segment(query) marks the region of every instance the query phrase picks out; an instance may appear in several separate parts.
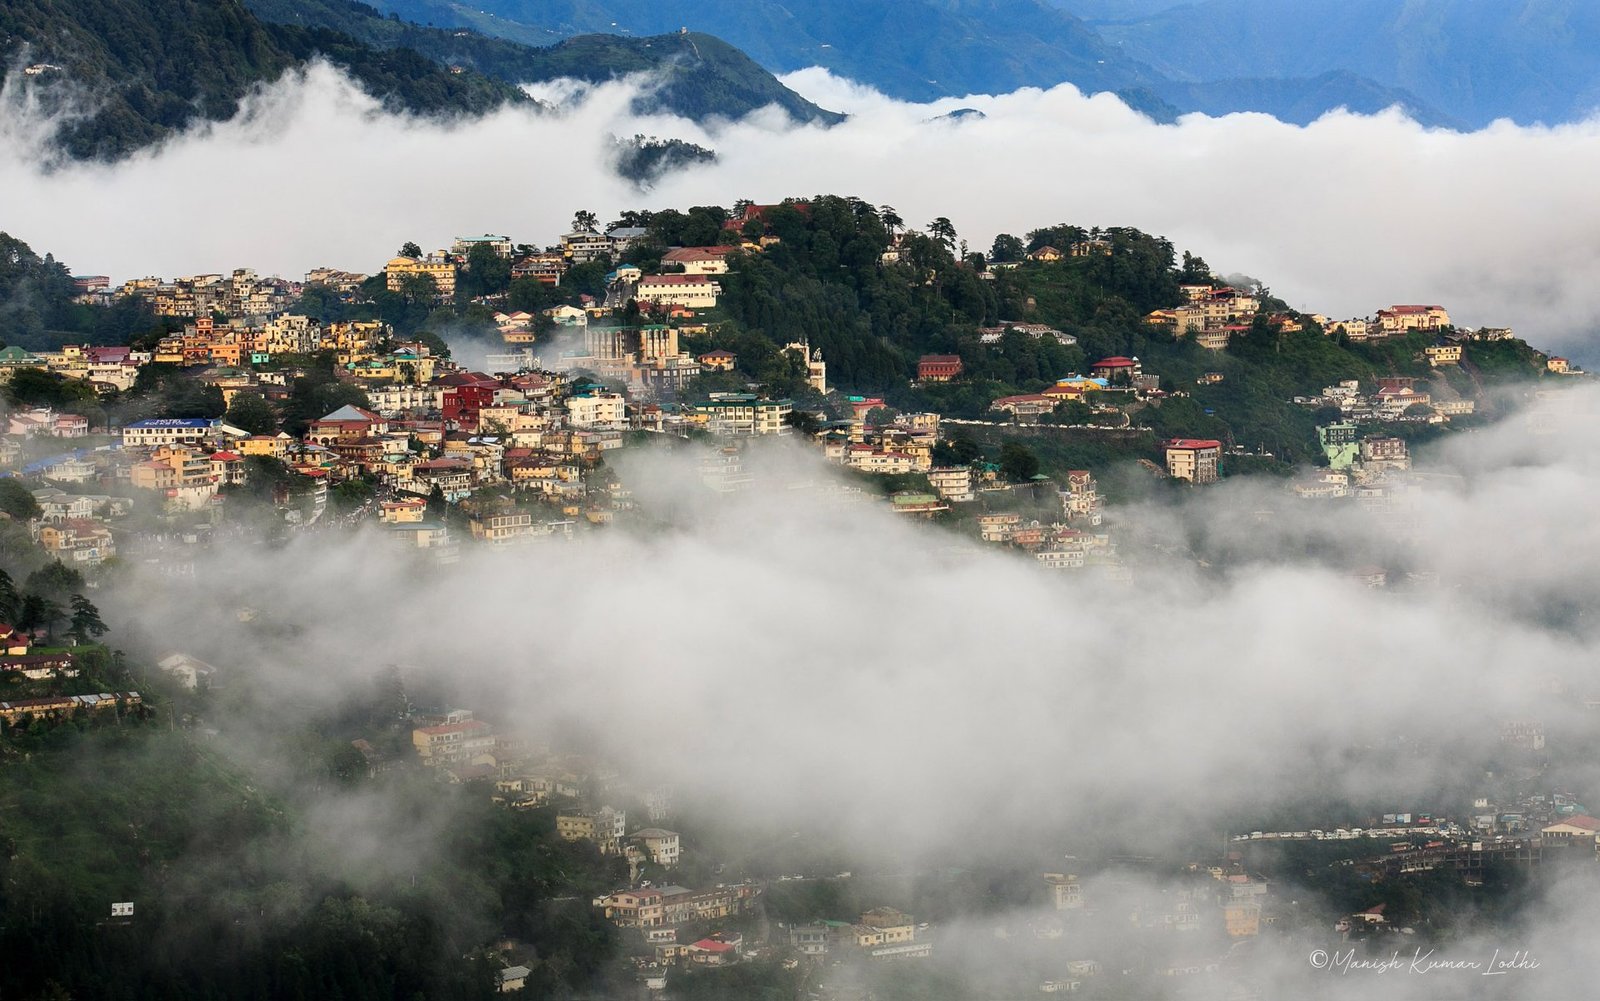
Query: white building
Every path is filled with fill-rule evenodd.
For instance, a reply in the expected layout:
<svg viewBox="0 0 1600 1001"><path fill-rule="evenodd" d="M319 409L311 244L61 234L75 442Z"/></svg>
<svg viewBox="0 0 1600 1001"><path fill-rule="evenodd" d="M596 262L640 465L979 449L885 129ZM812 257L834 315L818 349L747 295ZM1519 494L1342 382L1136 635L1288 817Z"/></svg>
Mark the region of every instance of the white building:
<svg viewBox="0 0 1600 1001"><path fill-rule="evenodd" d="M570 397L566 402L569 425L581 428L602 427L620 424L625 421L625 398L619 393L592 393Z"/></svg>
<svg viewBox="0 0 1600 1001"><path fill-rule="evenodd" d="M690 308L715 308L721 287L707 276L687 274L664 274L644 277L636 285L635 296L638 301Z"/></svg>

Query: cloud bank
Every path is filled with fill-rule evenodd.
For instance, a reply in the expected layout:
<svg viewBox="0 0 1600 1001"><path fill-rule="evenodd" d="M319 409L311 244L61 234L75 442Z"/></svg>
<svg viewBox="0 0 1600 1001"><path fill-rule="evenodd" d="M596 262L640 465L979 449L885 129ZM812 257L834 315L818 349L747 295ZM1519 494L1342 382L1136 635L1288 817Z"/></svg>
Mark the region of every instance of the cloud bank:
<svg viewBox="0 0 1600 1001"><path fill-rule="evenodd" d="M230 546L199 569L193 596L168 583L171 599L123 610L143 631L271 680L282 698L334 700L390 663L449 683L453 699L540 734L577 723L628 772L650 774L741 813L794 818L834 816L855 836L893 832L905 846L948 847L997 828L1021 837L1086 835L1118 816L1117 834L1168 851L1288 803L1395 801L1392 809L1445 810L1496 761L1501 723L1535 717L1557 732L1590 726L1580 700L1600 692L1600 623L1561 609L1600 584L1600 540L1589 512L1600 478L1591 464L1595 399L1575 395L1588 409L1498 427L1431 458L1438 475L1417 507L1379 513L1295 500L1276 484L1234 481L1177 505L1150 503L1117 510L1116 535L1132 565L1132 583L1040 571L1032 561L899 521L875 502L839 503L828 468L796 446L751 453L759 488L725 497L700 484L697 452L623 454L617 472L651 517L569 543L503 553L470 548L456 567L417 566L373 533L243 553ZM1367 589L1350 571L1369 562L1428 582L1407 591ZM1592 762L1571 761L1570 779L1600 782ZM233 623L228 608L256 607L260 622ZM192 617L201 595L217 615Z"/></svg>
<svg viewBox="0 0 1600 1001"><path fill-rule="evenodd" d="M1469 135L1422 128L1397 113L1368 117L1335 113L1302 128L1261 115L1188 116L1173 125L1154 125L1106 94L1087 98L1070 86L916 104L898 102L817 69L791 74L784 81L818 103L854 115L835 129L793 125L778 112L705 125L631 113L630 99L647 81L539 91L566 101L557 115L520 108L453 125L386 114L334 69L315 65L259 92L235 121L202 127L124 163L39 169L40 118L14 80L0 101L0 173L7 229L87 271L127 276L208 272L240 266L293 275L320 264L370 272L406 239L437 247L459 234L494 230L527 242L551 242L579 207L609 218L624 208L681 206L832 192L894 205L913 225L947 215L975 249L985 249L997 230L1019 233L1045 224L1130 225L1169 236L1219 269L1261 275L1291 306L1332 315L1363 315L1396 301L1443 302L1465 324L1513 326L1536 341L1584 359L1600 322L1600 293L1589 279L1600 262L1600 202L1592 197L1592 179L1600 170L1600 121L1543 129L1501 123ZM717 148L719 163L677 174L644 195L608 173L609 134L676 136ZM959 107L983 111L958 122L933 120Z"/></svg>

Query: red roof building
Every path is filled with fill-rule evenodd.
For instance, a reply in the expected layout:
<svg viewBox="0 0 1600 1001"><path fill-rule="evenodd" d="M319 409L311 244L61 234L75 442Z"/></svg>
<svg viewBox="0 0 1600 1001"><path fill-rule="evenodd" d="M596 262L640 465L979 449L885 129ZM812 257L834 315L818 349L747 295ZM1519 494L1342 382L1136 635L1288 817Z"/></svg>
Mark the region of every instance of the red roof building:
<svg viewBox="0 0 1600 1001"><path fill-rule="evenodd" d="M1166 443L1165 451L1168 474L1176 479L1184 479L1196 484L1213 483L1219 478L1221 442L1213 439L1174 439Z"/></svg>
<svg viewBox="0 0 1600 1001"><path fill-rule="evenodd" d="M1113 356L1096 361L1091 368L1094 376L1110 380L1118 377L1135 378L1142 374L1142 366L1138 359L1120 356Z"/></svg>
<svg viewBox="0 0 1600 1001"><path fill-rule="evenodd" d="M924 355L919 359L917 367L917 379L923 382L948 382L960 376L963 370L963 363L960 357L955 355Z"/></svg>

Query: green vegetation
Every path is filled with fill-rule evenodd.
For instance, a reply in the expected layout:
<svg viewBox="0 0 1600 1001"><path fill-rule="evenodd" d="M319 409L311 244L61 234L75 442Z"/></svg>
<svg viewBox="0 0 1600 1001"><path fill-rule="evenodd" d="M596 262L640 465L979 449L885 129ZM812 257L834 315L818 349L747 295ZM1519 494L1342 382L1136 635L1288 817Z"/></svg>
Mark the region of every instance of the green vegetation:
<svg viewBox="0 0 1600 1001"><path fill-rule="evenodd" d="M157 324L144 301L132 296L107 309L73 303L77 291L68 267L48 254L41 258L25 242L0 231L0 342L30 350L48 350L66 343L122 344ZM9 15L8 9L0 9L0 26Z"/></svg>
<svg viewBox="0 0 1600 1001"><path fill-rule="evenodd" d="M262 24L237 0L20 0L0 7L0 56L15 64L26 47L30 60L60 65L63 71L38 77L32 86L50 106L63 110L87 92L98 98L95 112L66 123L56 138L63 152L78 158L116 158L158 141L195 121L231 118L250 89L320 55L338 64L391 109L425 113L481 113L505 103L528 100L516 87L470 72L455 74L410 50L379 51L326 28Z"/></svg>
<svg viewBox="0 0 1600 1001"><path fill-rule="evenodd" d="M168 721L220 708L209 694L184 694L179 705L152 700L153 719L136 713L31 721L0 734L0 953L30 959L0 967L0 993L7 997L208 998L485 999L493 996L495 962L478 944L503 937L528 944L536 995L565 994L593 985L617 950L616 934L587 904L624 877L619 862L556 836L554 810L513 810L490 801L489 788L443 785L430 773L405 769L374 777L348 741L357 734L394 753L410 744L378 678L368 699L356 697L333 713L279 728L254 750L282 765L269 773L247 774L230 758L235 745L168 729ZM410 849L392 845L376 858L359 845L376 830L414 832ZM226 695L229 712L246 710L259 695L245 686ZM132 920L108 920L112 901L134 901ZM127 676L94 683L134 687Z"/></svg>
<svg viewBox="0 0 1600 1001"><path fill-rule="evenodd" d="M712 36L692 33L642 38L613 35L585 35L542 48L468 31L429 27L396 18L386 18L374 7L346 0L246 0L246 5L265 22L335 30L379 50L408 49L442 65L466 67L486 77L513 84L568 78L600 83L643 71L660 74L660 87L639 100L638 110L643 113L669 112L698 120L711 116L738 117L773 103L800 121L838 122L841 116L825 111L785 87L741 51ZM426 15L415 20L444 25L443 21Z"/></svg>

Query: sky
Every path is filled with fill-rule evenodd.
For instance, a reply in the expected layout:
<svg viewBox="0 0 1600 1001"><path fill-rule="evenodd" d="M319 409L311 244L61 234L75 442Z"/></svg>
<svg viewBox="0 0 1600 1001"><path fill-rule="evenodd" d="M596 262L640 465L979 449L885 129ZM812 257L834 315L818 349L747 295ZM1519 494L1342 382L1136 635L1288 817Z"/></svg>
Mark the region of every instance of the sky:
<svg viewBox="0 0 1600 1001"><path fill-rule="evenodd" d="M1540 129L1498 124L1472 134L1423 129L1395 112L1369 117L1335 113L1302 128L1254 113L1153 124L1108 95L1085 97L1070 85L912 105L812 69L784 81L818 103L854 116L838 127L796 126L774 111L707 125L630 113L630 99L647 80L590 87L542 88L565 99L557 115L519 108L453 125L387 114L333 69L318 65L262 90L233 122L205 126L116 165L62 165L42 170L39 140L48 130L14 78L0 95L0 182L7 230L83 272L126 277L217 272L241 266L294 277L317 265L372 272L407 239L431 249L456 236L494 231L528 243L552 243L581 207L607 220L626 208L659 208L836 193L894 206L913 226L946 215L974 249L987 249L994 235L1059 223L1133 226L1166 236L1223 272L1257 276L1295 308L1339 318L1369 314L1395 302L1441 303L1464 325L1511 326L1538 345L1585 361L1600 325L1600 289L1590 279L1600 261L1600 201L1592 197L1592 178L1600 173L1600 121ZM683 137L717 149L719 162L668 177L643 193L605 171L611 134ZM937 119L958 107L985 113L957 123Z"/></svg>

